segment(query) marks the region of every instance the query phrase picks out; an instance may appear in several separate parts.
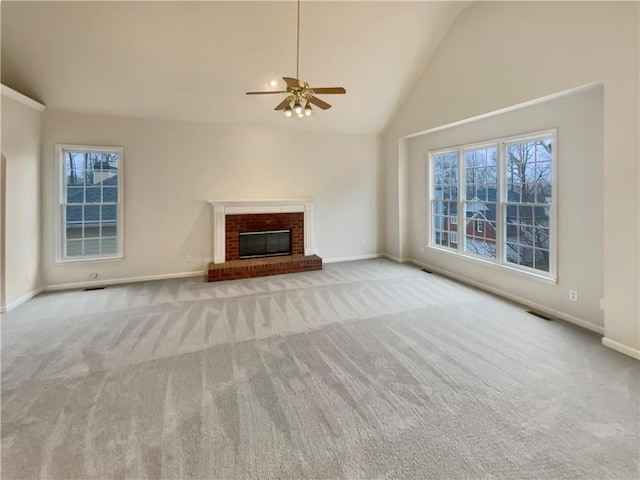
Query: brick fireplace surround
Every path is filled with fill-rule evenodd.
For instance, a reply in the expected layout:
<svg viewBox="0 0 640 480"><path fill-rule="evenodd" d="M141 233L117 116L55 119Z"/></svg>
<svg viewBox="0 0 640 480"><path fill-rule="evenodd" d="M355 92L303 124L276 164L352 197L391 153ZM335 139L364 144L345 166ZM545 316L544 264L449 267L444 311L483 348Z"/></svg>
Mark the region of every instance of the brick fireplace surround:
<svg viewBox="0 0 640 480"><path fill-rule="evenodd" d="M216 201L208 202L214 207L214 262L209 264L208 281L219 281L322 269L322 259L313 253L312 240L313 203L306 199L302 200L238 201ZM239 259L239 233L254 231L267 231L269 230L291 230L291 255L250 259Z"/></svg>
<svg viewBox="0 0 640 480"><path fill-rule="evenodd" d="M239 233L276 230L291 230L291 255L304 255L304 241L303 237L304 227L304 214L300 212L296 213L251 214L228 215L225 221L225 258L226 262L239 260Z"/></svg>

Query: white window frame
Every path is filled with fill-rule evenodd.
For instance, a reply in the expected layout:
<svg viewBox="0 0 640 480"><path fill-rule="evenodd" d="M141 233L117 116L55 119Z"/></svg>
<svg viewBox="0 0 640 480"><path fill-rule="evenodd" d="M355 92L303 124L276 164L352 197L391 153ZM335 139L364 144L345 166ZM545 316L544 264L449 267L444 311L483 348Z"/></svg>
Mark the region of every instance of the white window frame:
<svg viewBox="0 0 640 480"><path fill-rule="evenodd" d="M124 258L123 240L124 236L124 197L123 193L124 187L124 147L104 146L96 146L65 144L56 144L56 153L55 157L56 167L56 193L57 203L55 209L55 263L70 263L104 261L120 260ZM117 237L116 243L117 247L116 254L84 256L66 256L66 240L65 215L64 208L66 204L66 180L65 155L67 151L87 153L112 153L118 155L118 193L116 209L117 215L116 231ZM103 205L101 202L94 205Z"/></svg>
<svg viewBox="0 0 640 480"><path fill-rule="evenodd" d="M557 284L557 200L558 183L557 170L558 158L557 129L552 128L534 132L511 136L492 139L480 142L449 147L428 152L428 192L429 200L427 208L427 243L426 248L450 255L460 257L489 266L552 284ZM458 212L463 211L466 200L466 163L465 151L477 149L496 146L498 158L497 165L498 171L497 180L496 219L496 259L490 258L463 251L467 232L463 232L463 242L457 242L457 249L435 244L433 240L433 220L432 207L434 199L433 179L434 163L434 158L439 155L456 152L458 156ZM506 172L506 149L508 144L539 140L550 138L553 146L551 159L552 177L552 197L549 209L549 272L507 262L506 255L506 227L507 184L505 180Z"/></svg>
<svg viewBox="0 0 640 480"><path fill-rule="evenodd" d="M476 232L479 233L484 233L484 221L476 219L475 218L476 228Z"/></svg>
<svg viewBox="0 0 640 480"><path fill-rule="evenodd" d="M453 225L457 225L457 214L453 215L450 215L450 224Z"/></svg>
<svg viewBox="0 0 640 480"><path fill-rule="evenodd" d="M456 231L449 231L449 243L454 243L458 244L458 232Z"/></svg>

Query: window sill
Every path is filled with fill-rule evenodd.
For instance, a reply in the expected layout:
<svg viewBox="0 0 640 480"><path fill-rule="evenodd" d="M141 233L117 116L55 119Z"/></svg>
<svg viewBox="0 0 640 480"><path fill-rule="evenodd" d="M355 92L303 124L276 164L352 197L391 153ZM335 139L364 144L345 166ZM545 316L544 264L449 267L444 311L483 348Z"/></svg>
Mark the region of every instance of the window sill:
<svg viewBox="0 0 640 480"><path fill-rule="evenodd" d="M553 285L557 285L557 278L536 273L517 268L483 259L477 256L450 251L446 249L430 245L426 245L426 249L433 252L442 253L448 256L460 259L465 261L469 261L496 269L502 271L515 274L522 277L548 284Z"/></svg>
<svg viewBox="0 0 640 480"><path fill-rule="evenodd" d="M105 257L85 257L70 259L58 259L54 262L57 264L71 264L86 263L109 262L113 262L122 261L124 258L123 254L119 256Z"/></svg>

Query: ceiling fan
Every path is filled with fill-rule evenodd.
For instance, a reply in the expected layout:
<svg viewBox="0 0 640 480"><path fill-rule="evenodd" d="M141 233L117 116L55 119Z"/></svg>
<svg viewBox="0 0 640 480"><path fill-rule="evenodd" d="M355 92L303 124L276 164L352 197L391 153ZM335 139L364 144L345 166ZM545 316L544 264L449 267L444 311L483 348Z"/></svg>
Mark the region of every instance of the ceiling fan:
<svg viewBox="0 0 640 480"><path fill-rule="evenodd" d="M282 111L285 117L293 117L302 118L316 114L311 106L312 104L324 110L331 108L331 105L316 97L315 94L345 94L346 90L342 87L312 87L306 82L299 79L299 60L300 28L300 0L297 0L297 25L296 78L286 77L282 77L286 84L286 90L280 91L270 91L246 92L247 95L282 94L289 95L273 109L277 111Z"/></svg>

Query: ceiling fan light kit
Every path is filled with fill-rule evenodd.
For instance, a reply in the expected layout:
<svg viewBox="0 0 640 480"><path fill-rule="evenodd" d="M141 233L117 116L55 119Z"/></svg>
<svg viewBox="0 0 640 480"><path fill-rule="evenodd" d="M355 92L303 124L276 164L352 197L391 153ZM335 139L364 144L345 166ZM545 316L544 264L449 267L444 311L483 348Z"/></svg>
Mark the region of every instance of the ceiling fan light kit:
<svg viewBox="0 0 640 480"><path fill-rule="evenodd" d="M331 105L316 97L315 94L345 94L346 90L342 87L331 87L313 88L306 82L299 80L299 49L300 27L300 0L297 0L297 40L296 63L296 78L286 77L282 77L286 84L286 90L282 91L272 91L246 92L247 95L280 94L284 93L288 95L281 103L276 106L274 110L281 110L284 117L301 119L315 114L312 104L324 110L331 108ZM274 80L270 84L274 86Z"/></svg>

